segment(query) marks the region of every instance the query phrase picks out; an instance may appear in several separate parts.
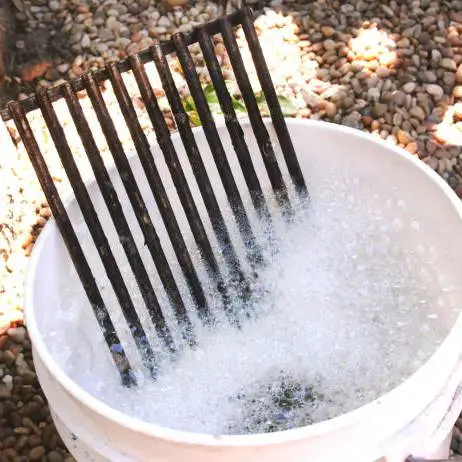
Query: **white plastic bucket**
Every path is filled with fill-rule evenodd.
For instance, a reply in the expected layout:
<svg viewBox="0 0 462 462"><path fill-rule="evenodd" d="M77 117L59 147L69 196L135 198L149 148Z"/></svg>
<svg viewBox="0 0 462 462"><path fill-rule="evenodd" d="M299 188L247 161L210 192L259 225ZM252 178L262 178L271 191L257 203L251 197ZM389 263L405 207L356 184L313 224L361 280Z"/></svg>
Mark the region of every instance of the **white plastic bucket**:
<svg viewBox="0 0 462 462"><path fill-rule="evenodd" d="M460 316L447 337L433 356L414 374L398 387L375 401L339 417L307 427L264 435L216 436L171 430L122 414L88 394L70 379L57 364L43 339L48 319L53 315L52 292L62 288L57 282L62 275L62 268L69 267L69 259L54 221L50 221L39 238L32 254L26 284L26 320L33 347L34 361L39 379L50 406L58 430L68 448L78 461L145 462L305 462L309 461L402 462L409 456L428 458L448 458L452 427L462 408L461 386L462 380L462 316ZM312 121L286 120L307 182L312 186L334 165L342 167L344 172L351 172L373 184L387 185L391 180L405 188L406 201L412 205L413 214L421 221L434 221L442 246L451 246L453 257L451 263L456 276L462 274L462 209L459 199L439 176L421 162L403 151L363 133L336 125ZM247 120L243 127L253 156L257 159L260 155ZM219 125L219 132L226 148L232 157L232 146L225 126ZM195 133L199 148L209 152L202 129L196 129ZM130 162L137 178L144 174L135 155ZM172 137L180 156L185 156L178 134ZM161 149L157 145L152 149L156 159L162 159ZM75 211L75 203L69 206L71 219ZM272 138L274 134L271 123L267 122ZM262 168L261 159L257 171Z"/></svg>

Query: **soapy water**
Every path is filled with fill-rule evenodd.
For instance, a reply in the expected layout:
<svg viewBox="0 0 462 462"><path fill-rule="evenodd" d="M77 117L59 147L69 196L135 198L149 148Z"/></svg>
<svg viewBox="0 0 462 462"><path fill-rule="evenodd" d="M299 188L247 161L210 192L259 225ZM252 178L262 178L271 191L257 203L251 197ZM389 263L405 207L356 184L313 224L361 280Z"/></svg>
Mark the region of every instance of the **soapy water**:
<svg viewBox="0 0 462 462"><path fill-rule="evenodd" d="M271 246L264 247L267 263L253 283L250 302L252 317L239 316L240 329L230 324L225 317L218 319L212 329L194 321L198 344L196 348L185 348L174 362L158 348L161 373L155 382L137 370L139 385L133 388L123 387L113 365L108 359L102 337L89 330L82 300L73 287L62 291L63 300L50 318L45 340L55 359L71 378L92 395L128 415L169 428L217 435L273 432L316 423L355 409L377 398L397 386L413 373L433 354L452 326L458 314L453 295L461 287L454 287L444 272L446 258L429 230L413 217L405 202L392 194L354 194L362 186L353 180L334 182L314 195L308 203L298 204L294 219L288 224L280 224ZM212 285L208 288L219 312L220 304ZM241 305L236 297L233 308L237 314Z"/></svg>

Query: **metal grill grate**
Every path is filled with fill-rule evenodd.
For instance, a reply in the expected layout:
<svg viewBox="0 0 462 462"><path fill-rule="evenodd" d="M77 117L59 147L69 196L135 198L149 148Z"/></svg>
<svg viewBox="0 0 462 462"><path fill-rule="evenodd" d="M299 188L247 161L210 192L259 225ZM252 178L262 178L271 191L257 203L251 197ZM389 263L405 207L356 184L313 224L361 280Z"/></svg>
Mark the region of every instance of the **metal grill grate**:
<svg viewBox="0 0 462 462"><path fill-rule="evenodd" d="M169 42L155 45L116 64L108 64L104 70L88 73L59 87L38 91L36 95L21 102L11 102L1 114L4 121L13 119L35 170L52 212L87 296L95 312L124 383L128 385L135 381L126 355L65 207L52 178L26 115L30 111L38 108L43 116L104 267L145 364L155 378L157 371L153 350L136 312L134 303L112 251L89 193L80 174L64 130L51 103L64 98L81 139L96 180L159 338L172 353L176 347L149 275L144 265L117 194L76 94L84 89L90 99L144 238L185 339L193 346L195 338L186 307L176 283L147 206L143 199L99 86L105 79L110 81L178 261L201 319L207 323L212 315L200 280L185 242L175 213L154 160L147 137L143 131L122 76L125 71L132 71L193 235L209 274L213 277L225 307L230 306L228 290L171 138L170 132L148 78L144 64L154 62L158 72L196 181L224 259L234 275L233 280L242 287L247 282L213 189L166 57L174 52L180 63L229 203L246 245L247 262L255 270L264 263L249 221L245 214L241 195L204 93L188 45L199 44L220 105L231 140L255 209L261 219L270 220L270 213L221 69L215 54L212 37L221 33L274 194L286 214L290 215L289 195L267 129L261 115L233 30L233 26L242 26L290 176L297 192L306 196L306 187L253 22L252 10L245 8L229 16L198 27L188 36L177 32Z"/></svg>

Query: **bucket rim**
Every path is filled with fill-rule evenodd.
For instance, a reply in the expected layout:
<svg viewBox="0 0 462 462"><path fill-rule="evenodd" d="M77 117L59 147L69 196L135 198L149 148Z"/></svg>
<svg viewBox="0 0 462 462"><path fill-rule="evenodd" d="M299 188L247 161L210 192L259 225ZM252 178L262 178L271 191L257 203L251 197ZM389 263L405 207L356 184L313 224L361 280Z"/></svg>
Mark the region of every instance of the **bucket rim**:
<svg viewBox="0 0 462 462"><path fill-rule="evenodd" d="M447 382L448 377L452 374L462 353L454 357L452 345L461 336L457 331L462 332L462 313L460 313L446 337L426 362L416 371L398 385L378 398L344 414L307 426L271 433L236 435L217 435L172 429L131 416L114 408L92 395L72 380L56 362L42 338L36 321L34 303L33 289L38 266L47 237L57 230L55 220L51 218L40 233L30 257L24 284L24 317L33 348L37 353L49 373L70 396L96 414L116 425L146 436L184 445L218 447L253 447L277 445L291 443L335 432L347 427L351 427L362 423L370 427L374 421L383 419L383 415L377 419L377 411L383 412L387 409L392 409L393 405L404 406L403 397L412 398L412 406L401 420L401 427L412 420L424 410ZM404 158L416 167L435 184L447 198L462 222L462 202L446 182L432 169L422 161L399 147L377 138L366 132L329 122L305 119L285 118L287 126L307 126L318 127L356 137L385 148L398 157ZM243 128L251 124L246 117L239 120ZM216 121L217 129L226 128L224 121ZM171 137L174 142L181 137L176 131ZM264 118L265 125L273 126L270 118ZM392 421L396 418L395 412L387 413ZM202 131L202 127L194 127L193 132ZM391 425L397 432L400 427L398 424ZM426 387L419 387L422 381L426 381ZM74 198L72 196L65 203ZM424 394L422 388L427 390Z"/></svg>

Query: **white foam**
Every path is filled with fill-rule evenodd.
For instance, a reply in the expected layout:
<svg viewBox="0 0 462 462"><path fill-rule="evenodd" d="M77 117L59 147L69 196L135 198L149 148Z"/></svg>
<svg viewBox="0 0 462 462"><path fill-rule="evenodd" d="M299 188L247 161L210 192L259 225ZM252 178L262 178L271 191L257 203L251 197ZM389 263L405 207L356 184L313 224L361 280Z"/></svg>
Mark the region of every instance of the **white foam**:
<svg viewBox="0 0 462 462"><path fill-rule="evenodd" d="M445 285L444 255L437 253L438 245L430 231L406 210L407 203L398 197L391 199L381 194L354 194L362 185L354 179L326 184L324 190L315 194L307 209L301 207L294 223L279 229L278 251L259 278L254 288L254 305L257 316L244 322L240 330L223 322L211 330L197 326L199 345L195 350L185 349L175 363L163 359L162 374L156 383L146 380L134 389L125 389L120 384L114 367L110 364L102 337L82 328L82 301L75 288L69 287L62 296L68 301L49 321L49 330L45 340L61 367L88 392L127 414L171 428L215 434L257 432L270 428L274 418L279 429L324 420L354 409L378 397L399 384L429 358L451 327L459 310L453 304L451 292L460 288ZM301 409L289 410L282 415L273 407L271 394L261 391L277 381L281 371L306 387L312 387L315 398Z"/></svg>

